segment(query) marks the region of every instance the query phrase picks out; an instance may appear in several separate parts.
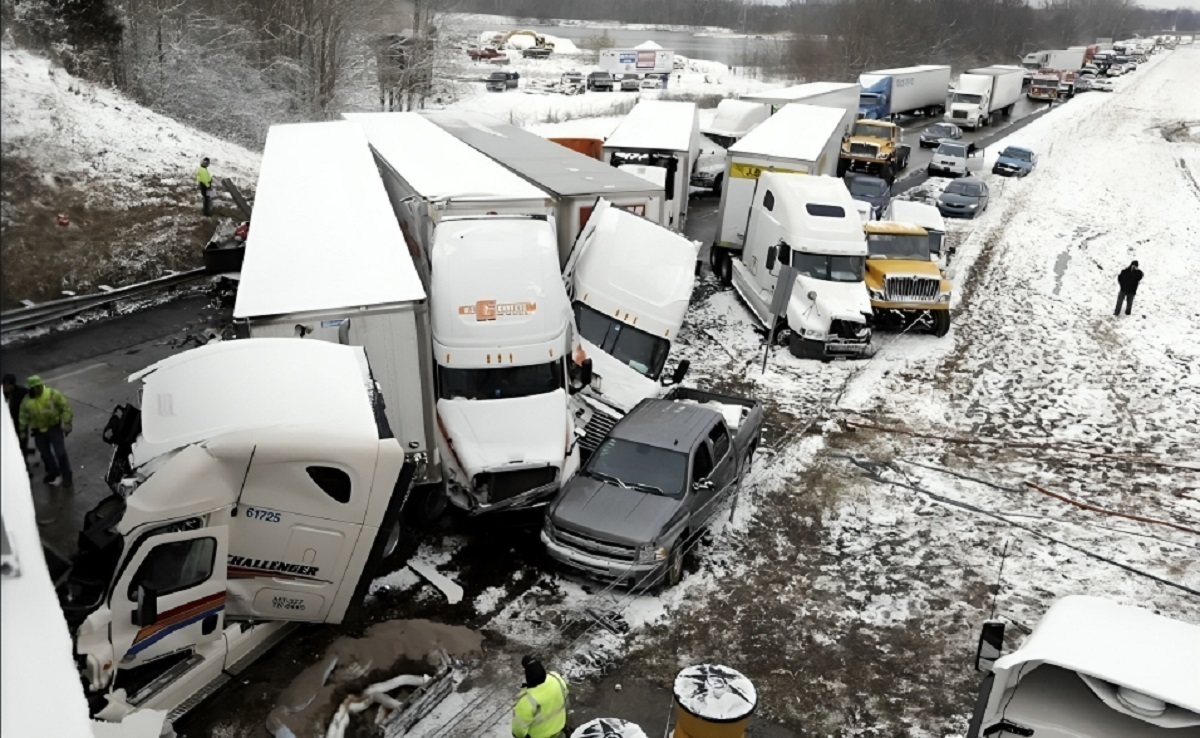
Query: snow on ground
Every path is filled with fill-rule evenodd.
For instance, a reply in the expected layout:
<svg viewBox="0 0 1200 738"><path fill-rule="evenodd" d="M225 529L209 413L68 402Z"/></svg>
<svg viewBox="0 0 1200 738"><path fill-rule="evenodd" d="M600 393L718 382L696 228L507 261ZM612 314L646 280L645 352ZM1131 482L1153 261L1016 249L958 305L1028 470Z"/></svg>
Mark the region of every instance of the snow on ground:
<svg viewBox="0 0 1200 738"><path fill-rule="evenodd" d="M881 335L871 361L818 364L775 351L762 371L762 336L734 294L705 281L689 316L679 355L693 361L689 384L757 396L767 407L767 433L738 507L697 545L683 583L660 597L581 585L548 572L502 607L486 626L507 638L516 652L536 646L545 661L582 685L617 664L625 673L669 684L681 667L704 662L733 666L756 683L760 716L817 734L942 736L962 734L978 680L969 663L979 623L989 615L993 593L1000 616L1030 628L1055 599L1074 592L1101 595L1194 622L1200 589L1200 546L1195 532L1082 510L1040 492L1026 483L1101 507L1195 529L1200 509L1200 295L1182 275L1200 274L1200 144L1167 140L1164 129L1200 119L1200 100L1187 93L1200 52L1178 51L1143 67L1111 95L1089 94L1058 108L1010 138L1040 152L1038 170L1020 181L983 174L993 191L990 209L973 222L953 223L954 326L948 337ZM487 685L458 693L418 728L421 735L505 735L509 690ZM1147 273L1131 316L1113 317L1117 272L1135 257ZM493 667L491 684L515 684L515 664ZM994 587L1005 552L1003 586Z"/></svg>

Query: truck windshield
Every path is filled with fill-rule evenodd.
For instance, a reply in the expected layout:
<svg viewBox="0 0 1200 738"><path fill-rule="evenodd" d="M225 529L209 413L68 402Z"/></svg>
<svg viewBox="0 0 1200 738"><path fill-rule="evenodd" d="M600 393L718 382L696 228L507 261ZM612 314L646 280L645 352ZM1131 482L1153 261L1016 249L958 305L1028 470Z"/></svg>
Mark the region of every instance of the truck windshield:
<svg viewBox="0 0 1200 738"><path fill-rule="evenodd" d="M827 255L799 252L792 252L792 266L801 274L818 280L840 282L862 282L864 277L865 256L855 256Z"/></svg>
<svg viewBox="0 0 1200 738"><path fill-rule="evenodd" d="M868 250L870 258L887 259L918 260L925 261L930 260L931 250L931 239L928 235L873 234L868 234Z"/></svg>
<svg viewBox="0 0 1200 738"><path fill-rule="evenodd" d="M603 314L579 302L574 302L574 308L576 320L581 336L621 362L650 379L658 379L667 358L670 348L669 342L663 338L651 335L630 325Z"/></svg>
<svg viewBox="0 0 1200 738"><path fill-rule="evenodd" d="M869 196L886 194L889 190L889 186L885 180L872 177L855 177L849 180L849 190L852 195L865 195Z"/></svg>
<svg viewBox="0 0 1200 738"><path fill-rule="evenodd" d="M878 104L880 100L880 95L873 93L861 93L859 103L860 107L872 107Z"/></svg>
<svg viewBox="0 0 1200 738"><path fill-rule="evenodd" d="M600 445L587 464L584 474L614 485L636 489L677 499L682 497L687 476L687 454L681 451L659 448L627 440L610 438Z"/></svg>
<svg viewBox="0 0 1200 738"><path fill-rule="evenodd" d="M983 95L966 93L956 93L952 96L952 103L959 103L977 105L981 103Z"/></svg>
<svg viewBox="0 0 1200 738"><path fill-rule="evenodd" d="M548 393L565 387L562 361L553 361L547 363L527 366L486 368L453 368L438 365L439 397L443 399L460 399L479 400L519 398Z"/></svg>
<svg viewBox="0 0 1200 738"><path fill-rule="evenodd" d="M856 137L888 138L888 134L886 129L876 124L858 122L854 124L852 135Z"/></svg>
<svg viewBox="0 0 1200 738"><path fill-rule="evenodd" d="M937 147L936 154L946 156L963 158L967 156L967 146L960 144L943 142Z"/></svg>

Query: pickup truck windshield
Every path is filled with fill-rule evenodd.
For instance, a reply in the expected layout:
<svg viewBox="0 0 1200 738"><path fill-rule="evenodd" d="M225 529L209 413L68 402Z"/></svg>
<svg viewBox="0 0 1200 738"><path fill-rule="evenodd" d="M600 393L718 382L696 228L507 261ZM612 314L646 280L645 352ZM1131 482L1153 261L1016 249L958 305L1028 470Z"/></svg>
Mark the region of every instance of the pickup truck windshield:
<svg viewBox="0 0 1200 738"><path fill-rule="evenodd" d="M968 155L966 146L961 144L943 142L937 147L936 154L945 156L965 158Z"/></svg>
<svg viewBox="0 0 1200 738"><path fill-rule="evenodd" d="M585 474L617 486L641 490L651 494L661 494L676 499L682 497L687 476L688 457L685 452L659 448L626 440L609 438L600 445L585 467Z"/></svg>
<svg viewBox="0 0 1200 738"><path fill-rule="evenodd" d="M853 177L849 183L849 190L852 195L865 195L870 196L887 194L889 187L886 181L877 178L859 177Z"/></svg>
<svg viewBox="0 0 1200 738"><path fill-rule="evenodd" d="M868 245L869 257L883 259L920 260L925 261L930 260L931 252L931 238L927 235L868 234Z"/></svg>
<svg viewBox="0 0 1200 738"><path fill-rule="evenodd" d="M965 93L955 93L952 98L952 103L961 103L975 105L981 104L982 99L982 95Z"/></svg>
<svg viewBox="0 0 1200 738"><path fill-rule="evenodd" d="M565 387L563 367L560 360L541 364L517 367L477 368L452 368L438 365L439 397L443 399L461 399L480 400L517 398L552 392Z"/></svg>
<svg viewBox="0 0 1200 738"><path fill-rule="evenodd" d="M792 266L803 275L820 280L839 282L862 282L864 277L865 256L840 256L793 252L792 257Z"/></svg>
<svg viewBox="0 0 1200 738"><path fill-rule="evenodd" d="M595 310L579 302L574 302L574 308L577 325L583 338L639 373L652 379L658 379L667 358L670 348L669 342L663 338L654 336Z"/></svg>

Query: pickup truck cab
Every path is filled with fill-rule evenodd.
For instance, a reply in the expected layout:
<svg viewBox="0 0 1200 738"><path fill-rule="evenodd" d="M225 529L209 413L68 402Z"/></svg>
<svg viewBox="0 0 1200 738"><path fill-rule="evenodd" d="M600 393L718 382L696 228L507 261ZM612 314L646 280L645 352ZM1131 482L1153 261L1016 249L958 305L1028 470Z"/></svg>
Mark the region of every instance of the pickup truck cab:
<svg viewBox="0 0 1200 738"><path fill-rule="evenodd" d="M967 176L982 169L983 163L982 151L972 142L943 141L939 144L927 168L928 176L948 176L952 177Z"/></svg>
<svg viewBox="0 0 1200 738"><path fill-rule="evenodd" d="M602 90L613 91L614 87L614 78L610 73L603 71L594 71L589 74L587 80L587 90L598 91Z"/></svg>
<svg viewBox="0 0 1200 738"><path fill-rule="evenodd" d="M690 542L702 533L739 489L761 436L764 415L760 404L753 400L677 387L664 399L649 399L640 403L618 423L578 475L565 486L548 509L541 539L552 559L567 569L641 590L651 585L672 586L682 578L684 557Z"/></svg>
<svg viewBox="0 0 1200 738"><path fill-rule="evenodd" d="M495 91L502 92L508 89L516 89L519 84L520 75L516 72L495 71L491 73L486 80L486 89L489 91Z"/></svg>

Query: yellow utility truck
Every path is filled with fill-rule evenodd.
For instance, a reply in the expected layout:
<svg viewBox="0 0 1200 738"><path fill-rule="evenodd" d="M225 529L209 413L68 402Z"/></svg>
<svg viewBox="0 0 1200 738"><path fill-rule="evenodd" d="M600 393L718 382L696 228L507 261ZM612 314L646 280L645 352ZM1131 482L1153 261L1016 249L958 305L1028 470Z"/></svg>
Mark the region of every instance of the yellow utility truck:
<svg viewBox="0 0 1200 738"><path fill-rule="evenodd" d="M872 221L864 224L868 249L865 280L874 314L874 325L879 328L921 329L940 337L949 332L951 285L934 259L931 233L924 228L910 223L891 221Z"/></svg>
<svg viewBox="0 0 1200 738"><path fill-rule="evenodd" d="M876 175L892 183L899 172L907 167L911 149L903 143L902 129L896 124L879 120L859 119L854 122L849 133L843 140L838 165L838 177L843 176L848 171L862 171Z"/></svg>

